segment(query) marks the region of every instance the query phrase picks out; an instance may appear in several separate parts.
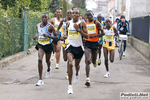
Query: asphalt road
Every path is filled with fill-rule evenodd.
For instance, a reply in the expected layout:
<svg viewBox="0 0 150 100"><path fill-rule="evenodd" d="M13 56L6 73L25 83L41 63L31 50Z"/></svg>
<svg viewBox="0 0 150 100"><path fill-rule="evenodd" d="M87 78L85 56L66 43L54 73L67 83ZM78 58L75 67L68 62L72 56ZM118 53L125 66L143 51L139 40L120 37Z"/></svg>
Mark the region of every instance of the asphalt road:
<svg viewBox="0 0 150 100"><path fill-rule="evenodd" d="M63 61L63 57L61 56L60 64L59 65L60 69L54 69L55 65L55 61L54 60L51 64L52 68L51 75L49 79L44 78L46 71L47 66L44 58L43 63L44 67L43 72L43 80L45 84L41 86L35 86L38 80L38 68L37 70L38 59L37 52L35 52L15 62L0 70L0 100L120 100L120 92L149 92L150 95L150 64L134 49L128 44L126 51L126 57L124 57L120 62L117 50L117 48L115 52L115 59L114 63L109 63L110 73L110 77L108 78L104 78L104 75L106 72L104 64L104 58L102 53L102 63L101 65L94 68L92 64L90 65L91 67L90 78L91 82L91 86L87 87L84 85L86 80L85 72L85 68L84 55L83 57L80 66L81 66L80 73L80 79L77 84L73 84L73 92L75 92L71 95L67 94L68 85L69 81L65 79L66 67L66 62ZM138 100L136 99L129 99L132 100ZM75 67L74 69L74 73L75 75ZM147 99L142 99L145 100L149 100ZM73 77L74 80L74 75Z"/></svg>

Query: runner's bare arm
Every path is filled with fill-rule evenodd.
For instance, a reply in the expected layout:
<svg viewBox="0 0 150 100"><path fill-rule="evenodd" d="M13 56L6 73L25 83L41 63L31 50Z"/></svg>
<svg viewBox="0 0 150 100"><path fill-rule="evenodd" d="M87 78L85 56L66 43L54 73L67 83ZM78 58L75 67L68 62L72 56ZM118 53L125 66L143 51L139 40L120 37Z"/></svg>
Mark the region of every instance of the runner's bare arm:
<svg viewBox="0 0 150 100"><path fill-rule="evenodd" d="M116 41L119 41L119 35L117 30L114 26L113 29L115 33L116 35L117 33L118 40Z"/></svg>
<svg viewBox="0 0 150 100"><path fill-rule="evenodd" d="M54 25L55 23L55 19L53 17L49 22Z"/></svg>
<svg viewBox="0 0 150 100"><path fill-rule="evenodd" d="M55 30L54 26L50 25L48 29L49 34L50 33L52 33L56 36L52 36L45 34L42 35L45 37L46 37L56 40L58 39L58 37Z"/></svg>
<svg viewBox="0 0 150 100"><path fill-rule="evenodd" d="M83 30L80 30L79 25L75 24L74 23L74 27L79 33L80 31L80 33L83 37L88 38L88 33L86 25L84 21L81 22L82 27L81 25L82 29Z"/></svg>
<svg viewBox="0 0 150 100"><path fill-rule="evenodd" d="M66 31L61 38L60 36L60 40L62 41L66 39L67 39L67 37L66 33L67 33ZM68 27L68 23L70 22L67 22L66 25L66 29L65 30L67 31Z"/></svg>
<svg viewBox="0 0 150 100"><path fill-rule="evenodd" d="M63 20L62 19L57 29L57 31L61 28L63 24Z"/></svg>
<svg viewBox="0 0 150 100"><path fill-rule="evenodd" d="M33 38L34 41L39 35L38 32L38 27L36 26L37 31L35 36Z"/></svg>

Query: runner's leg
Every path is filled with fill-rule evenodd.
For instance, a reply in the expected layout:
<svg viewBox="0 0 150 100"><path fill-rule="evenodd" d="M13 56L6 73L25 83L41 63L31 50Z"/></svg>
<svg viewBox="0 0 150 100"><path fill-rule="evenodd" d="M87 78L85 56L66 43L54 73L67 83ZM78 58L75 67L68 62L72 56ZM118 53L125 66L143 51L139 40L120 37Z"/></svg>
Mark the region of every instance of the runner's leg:
<svg viewBox="0 0 150 100"><path fill-rule="evenodd" d="M56 67L60 68L58 66L60 60L60 56L61 46L61 41L58 41L56 47Z"/></svg>
<svg viewBox="0 0 150 100"><path fill-rule="evenodd" d="M90 64L91 54L91 50L85 48L84 54L85 52L85 57L86 69L86 76L89 77L90 68Z"/></svg>
<svg viewBox="0 0 150 100"><path fill-rule="evenodd" d="M114 62L114 57L115 53L114 50L111 50L110 53L110 62L114 63L112 62Z"/></svg>
<svg viewBox="0 0 150 100"><path fill-rule="evenodd" d="M107 48L104 47L103 49L105 62L106 71L109 71L108 64L108 52Z"/></svg>
<svg viewBox="0 0 150 100"><path fill-rule="evenodd" d="M97 54L97 52L96 51L92 51L92 63L95 64L96 64Z"/></svg>
<svg viewBox="0 0 150 100"><path fill-rule="evenodd" d="M39 75L39 79L42 79L42 76L43 66L42 62L44 54L45 53L43 49L39 48L38 51L38 67Z"/></svg>
<svg viewBox="0 0 150 100"><path fill-rule="evenodd" d="M51 61L50 63L51 52L50 54L46 54L45 58L46 57L47 68L48 66L47 71L48 71L52 70L50 69Z"/></svg>
<svg viewBox="0 0 150 100"><path fill-rule="evenodd" d="M72 70L73 64L73 54L71 53L67 53L68 63L68 71L69 81L69 85L72 85L72 81L73 69Z"/></svg>

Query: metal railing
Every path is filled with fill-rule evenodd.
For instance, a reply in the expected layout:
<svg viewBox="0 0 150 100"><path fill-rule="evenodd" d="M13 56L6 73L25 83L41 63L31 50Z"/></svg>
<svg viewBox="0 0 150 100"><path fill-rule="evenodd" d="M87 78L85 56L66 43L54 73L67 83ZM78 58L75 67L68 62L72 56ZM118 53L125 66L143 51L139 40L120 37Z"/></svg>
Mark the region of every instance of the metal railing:
<svg viewBox="0 0 150 100"><path fill-rule="evenodd" d="M0 18L0 59L8 56L12 55L21 51L24 51L24 47L25 43L24 42L24 38L27 38L24 35L24 21L25 23L27 19L29 23L28 26L28 39L27 39L28 41L26 45L28 45L28 48L35 45L37 41L33 41L32 39L33 37L36 33L36 26L40 21L41 23L41 19L37 19L35 18L31 19L15 18L11 17L13 18Z"/></svg>
<svg viewBox="0 0 150 100"><path fill-rule="evenodd" d="M139 39L145 42L149 43L150 39L150 16L146 16L142 17L132 18L132 36L134 36L134 37Z"/></svg>

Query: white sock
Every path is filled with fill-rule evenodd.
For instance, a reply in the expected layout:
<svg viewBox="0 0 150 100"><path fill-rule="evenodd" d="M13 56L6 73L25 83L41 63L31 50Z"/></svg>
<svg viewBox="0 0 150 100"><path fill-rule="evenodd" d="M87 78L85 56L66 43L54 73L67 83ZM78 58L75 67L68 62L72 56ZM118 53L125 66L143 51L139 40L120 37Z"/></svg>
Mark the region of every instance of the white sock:
<svg viewBox="0 0 150 100"><path fill-rule="evenodd" d="M56 64L57 68L59 65L57 62Z"/></svg>
<svg viewBox="0 0 150 100"><path fill-rule="evenodd" d="M91 80L89 79L91 78L87 77L88 80Z"/></svg>
<svg viewBox="0 0 150 100"><path fill-rule="evenodd" d="M72 85L69 85L69 87L72 87Z"/></svg>

